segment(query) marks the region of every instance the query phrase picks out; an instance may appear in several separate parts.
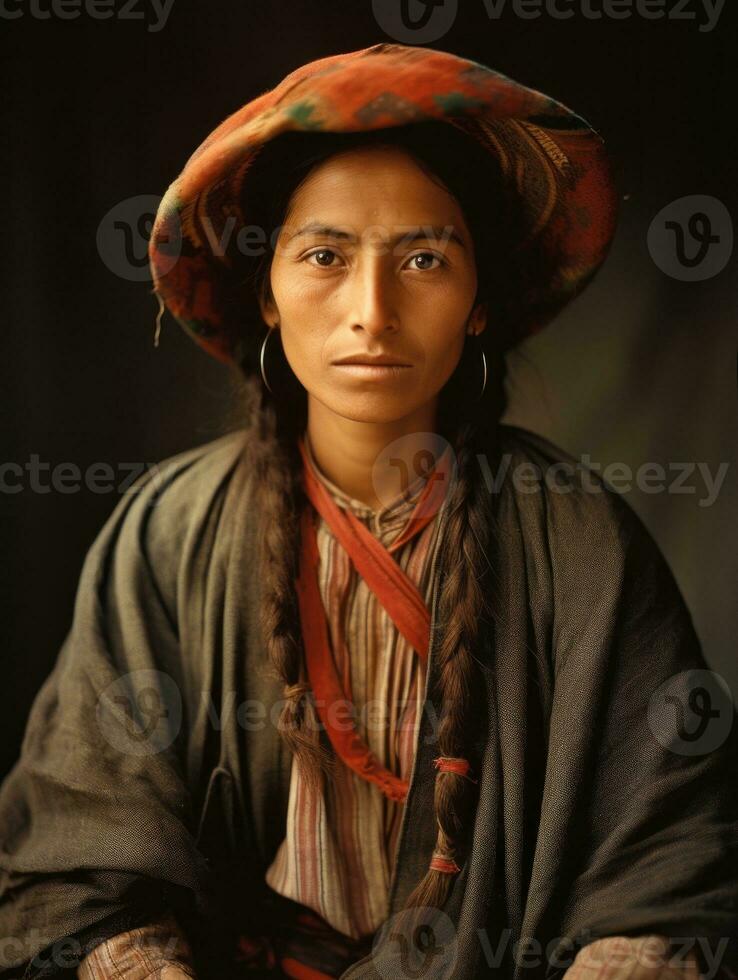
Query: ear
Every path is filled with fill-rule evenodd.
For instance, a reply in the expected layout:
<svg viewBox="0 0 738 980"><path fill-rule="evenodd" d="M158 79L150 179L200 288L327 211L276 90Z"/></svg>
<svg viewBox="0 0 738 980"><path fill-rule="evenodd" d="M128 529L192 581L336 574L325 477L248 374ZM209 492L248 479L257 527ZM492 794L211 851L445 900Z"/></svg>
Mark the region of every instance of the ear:
<svg viewBox="0 0 738 980"><path fill-rule="evenodd" d="M278 318L274 302L270 300L262 301L260 300L259 304L262 318L267 325L274 326Z"/></svg>
<svg viewBox="0 0 738 980"><path fill-rule="evenodd" d="M479 302L474 308L469 318L467 332L470 334L479 335L486 329L487 323L487 304L483 302Z"/></svg>
<svg viewBox="0 0 738 980"><path fill-rule="evenodd" d="M258 300L261 315L265 323L272 325L279 320L276 304L272 295L271 288L267 287L262 294L259 295Z"/></svg>

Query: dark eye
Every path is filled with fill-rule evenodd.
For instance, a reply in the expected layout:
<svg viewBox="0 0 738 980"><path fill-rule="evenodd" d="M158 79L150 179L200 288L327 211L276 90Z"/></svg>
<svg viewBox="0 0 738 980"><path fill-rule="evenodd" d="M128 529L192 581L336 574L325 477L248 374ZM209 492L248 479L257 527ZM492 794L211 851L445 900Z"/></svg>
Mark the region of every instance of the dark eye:
<svg viewBox="0 0 738 980"><path fill-rule="evenodd" d="M416 262L419 260L425 264L415 266L418 271L427 271L432 268L438 268L438 266L432 267L429 263L435 261L441 264L441 259L432 253L429 252L425 253L419 253L411 257L410 262Z"/></svg>
<svg viewBox="0 0 738 980"><path fill-rule="evenodd" d="M311 253L305 258L309 260L314 258L318 259L317 265L320 267L330 267L331 263L330 258L335 257L336 253L332 249L322 248ZM325 257L329 257L329 262L322 261Z"/></svg>

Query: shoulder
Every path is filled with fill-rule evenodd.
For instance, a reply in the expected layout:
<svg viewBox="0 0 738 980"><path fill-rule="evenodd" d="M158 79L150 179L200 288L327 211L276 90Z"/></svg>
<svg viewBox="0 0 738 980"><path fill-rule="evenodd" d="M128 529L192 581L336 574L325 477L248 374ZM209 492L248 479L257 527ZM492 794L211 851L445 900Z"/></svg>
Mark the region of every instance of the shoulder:
<svg viewBox="0 0 738 980"><path fill-rule="evenodd" d="M83 574L96 577L98 585L112 573L133 582L151 579L172 611L176 604L176 583L182 563L192 558L199 549L207 546L205 531L217 521L226 494L243 455L245 430L240 429L146 466L146 470L128 489L116 506L89 549Z"/></svg>
<svg viewBox="0 0 738 980"><path fill-rule="evenodd" d="M502 424L500 428L500 472L497 486L510 505L531 521L536 515L549 531L562 538L579 538L582 534L585 539L596 540L598 544L626 545L633 534L646 531L643 522L621 494L608 485L599 472L581 457L577 457L542 435L517 426ZM586 541L580 537L580 544L585 545Z"/></svg>
<svg viewBox="0 0 738 980"><path fill-rule="evenodd" d="M529 588L536 604L552 610L553 644L559 667L581 640L607 634L615 625L636 637L660 631L664 637L671 636L674 643L696 644L690 613L668 561L642 519L619 493L610 487L597 471L545 437L514 426L502 426L500 436L501 465L508 467L499 489L498 525L503 562L516 572L517 588Z"/></svg>
<svg viewBox="0 0 738 980"><path fill-rule="evenodd" d="M245 430L239 429L200 445L147 465L145 471L132 484L114 510L107 523L116 531L146 525L150 536L180 535L191 522L213 505L218 496L224 491L243 451Z"/></svg>
<svg viewBox="0 0 738 980"><path fill-rule="evenodd" d="M238 429L199 446L164 459L153 466L136 489L142 498L140 506L150 512L148 534L149 539L154 546L157 540L181 536L194 525L203 522L214 508L218 507L244 454L245 430Z"/></svg>

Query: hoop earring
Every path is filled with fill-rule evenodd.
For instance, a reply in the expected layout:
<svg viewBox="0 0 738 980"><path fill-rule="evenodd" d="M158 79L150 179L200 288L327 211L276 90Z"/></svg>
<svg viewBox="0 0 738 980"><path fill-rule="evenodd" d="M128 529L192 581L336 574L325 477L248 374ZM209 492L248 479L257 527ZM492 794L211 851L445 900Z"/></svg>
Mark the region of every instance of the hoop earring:
<svg viewBox="0 0 738 980"><path fill-rule="evenodd" d="M476 401L481 399L486 388L488 372L487 367L487 362L485 353L481 343L481 334L474 334L475 340L474 342L479 343L482 361L482 369L483 375L482 386Z"/></svg>
<svg viewBox="0 0 738 980"><path fill-rule="evenodd" d="M271 386L269 384L266 376L264 362L266 345L269 338L272 333L275 332L276 327L270 327L268 330L261 346L260 355L260 368L263 381L267 389L272 393L273 393Z"/></svg>

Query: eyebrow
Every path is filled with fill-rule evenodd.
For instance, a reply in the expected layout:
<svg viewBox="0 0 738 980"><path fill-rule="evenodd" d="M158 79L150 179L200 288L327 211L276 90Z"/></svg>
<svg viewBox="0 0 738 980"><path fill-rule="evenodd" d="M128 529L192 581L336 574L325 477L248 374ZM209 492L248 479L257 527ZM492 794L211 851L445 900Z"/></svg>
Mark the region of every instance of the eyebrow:
<svg viewBox="0 0 738 980"><path fill-rule="evenodd" d="M449 232L449 226L438 227L418 226L410 226L408 230L387 240L386 244L393 247L401 242L409 244L417 240L434 239L441 239L453 241L466 250L466 245L452 226ZM299 229L292 237L296 238L303 235L313 234L355 242L358 236L350 232L317 222L311 222Z"/></svg>

